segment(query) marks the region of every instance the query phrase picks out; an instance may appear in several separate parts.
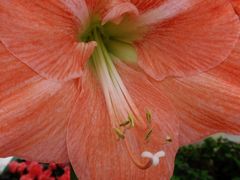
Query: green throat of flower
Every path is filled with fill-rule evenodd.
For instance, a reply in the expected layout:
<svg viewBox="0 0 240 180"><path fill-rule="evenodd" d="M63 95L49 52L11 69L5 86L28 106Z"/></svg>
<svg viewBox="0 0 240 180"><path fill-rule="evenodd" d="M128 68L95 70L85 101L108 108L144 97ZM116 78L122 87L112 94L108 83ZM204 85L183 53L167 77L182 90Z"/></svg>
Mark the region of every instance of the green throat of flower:
<svg viewBox="0 0 240 180"><path fill-rule="evenodd" d="M136 51L133 46L133 41L139 39L141 34L135 25L126 20L124 20L119 24L108 23L102 26L100 22L96 17L91 22L86 31L81 35L80 39L85 42L94 41L98 44L89 62L89 64L94 70L101 84L104 95L113 131L111 132L115 133L117 139L123 141L132 160L136 166L142 169L146 169L153 165L157 165L159 162L159 158L165 155L163 151L159 151L153 155L151 152L145 151L140 155L144 158L148 158L148 161L143 161L139 154L136 154L133 149L135 149L131 143L133 136L128 134L130 133L136 134L140 131L141 137L140 144L146 144L150 142L152 134L154 133L152 127L152 117L149 111L146 112L146 119L142 118L136 106L122 80L115 66L115 61L121 60L126 63L137 64L137 56Z"/></svg>
<svg viewBox="0 0 240 180"><path fill-rule="evenodd" d="M137 61L137 54L134 47L133 46L133 42L141 37L141 32L136 28L138 27L134 25L129 21L125 20L119 24L109 23L102 25L99 19L97 18L93 18L89 24L87 29L85 31L80 37L80 40L86 42L92 41L96 41L97 43L97 49L101 48L100 49L104 50L112 56L114 56L127 63L136 63Z"/></svg>

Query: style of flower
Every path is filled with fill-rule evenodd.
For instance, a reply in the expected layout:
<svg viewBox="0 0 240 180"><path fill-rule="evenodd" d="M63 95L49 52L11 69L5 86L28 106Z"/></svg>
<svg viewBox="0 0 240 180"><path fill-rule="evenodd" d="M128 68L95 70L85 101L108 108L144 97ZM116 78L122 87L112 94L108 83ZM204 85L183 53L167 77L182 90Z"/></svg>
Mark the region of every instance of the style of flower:
<svg viewBox="0 0 240 180"><path fill-rule="evenodd" d="M172 174L175 154L179 146L197 141L215 132L226 132L236 134L240 133L240 64L239 23L239 19L230 2L225 0L85 0L1 0L0 7L0 156L13 155L43 162L66 162L70 161L79 179L169 179Z"/></svg>

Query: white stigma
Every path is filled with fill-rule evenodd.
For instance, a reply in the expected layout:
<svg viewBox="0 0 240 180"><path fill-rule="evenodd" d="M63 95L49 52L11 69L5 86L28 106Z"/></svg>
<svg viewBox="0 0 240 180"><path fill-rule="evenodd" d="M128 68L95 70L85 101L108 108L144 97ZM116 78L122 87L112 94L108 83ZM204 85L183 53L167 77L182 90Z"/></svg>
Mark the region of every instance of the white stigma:
<svg viewBox="0 0 240 180"><path fill-rule="evenodd" d="M165 156L165 152L161 150L162 151L158 151L158 152L154 154L148 151L145 151L140 155L144 158L148 158L152 161L152 165L155 166L157 166L159 164L160 160L160 158Z"/></svg>

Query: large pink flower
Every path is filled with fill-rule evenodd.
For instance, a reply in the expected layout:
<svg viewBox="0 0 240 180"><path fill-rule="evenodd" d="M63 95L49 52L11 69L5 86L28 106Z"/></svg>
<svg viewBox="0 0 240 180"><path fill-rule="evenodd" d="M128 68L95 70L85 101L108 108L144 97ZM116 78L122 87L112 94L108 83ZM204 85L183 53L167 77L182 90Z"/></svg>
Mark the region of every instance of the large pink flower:
<svg viewBox="0 0 240 180"><path fill-rule="evenodd" d="M0 156L14 155L43 162L71 162L80 179L169 179L172 174L175 154L179 146L197 141L204 137L217 132L226 132L236 134L240 133L240 43L238 43L240 25L237 14L238 1L232 1L235 8L226 0L82 0L0 0Z"/></svg>

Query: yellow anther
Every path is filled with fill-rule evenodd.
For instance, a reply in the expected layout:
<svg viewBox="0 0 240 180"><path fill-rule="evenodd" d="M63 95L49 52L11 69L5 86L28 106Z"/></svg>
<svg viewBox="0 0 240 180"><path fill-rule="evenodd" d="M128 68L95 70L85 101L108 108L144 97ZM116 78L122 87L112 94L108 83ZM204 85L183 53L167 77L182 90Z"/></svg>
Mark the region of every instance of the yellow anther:
<svg viewBox="0 0 240 180"><path fill-rule="evenodd" d="M167 136L166 139L166 141L170 143L171 141L172 143L172 138L169 136Z"/></svg>
<svg viewBox="0 0 240 180"><path fill-rule="evenodd" d="M146 118L148 125L150 125L152 121L152 115L150 111L147 111L146 114Z"/></svg>
<svg viewBox="0 0 240 180"><path fill-rule="evenodd" d="M134 119L134 117L133 116L129 114L128 117L128 121L130 122L130 126L133 127L135 126Z"/></svg>
<svg viewBox="0 0 240 180"><path fill-rule="evenodd" d="M149 129L148 129L145 135L145 140L148 141L149 140L153 130L151 128Z"/></svg>
<svg viewBox="0 0 240 180"><path fill-rule="evenodd" d="M115 132L118 137L118 138L122 139L126 138L125 137L122 131L118 128L114 128L114 130Z"/></svg>
<svg viewBox="0 0 240 180"><path fill-rule="evenodd" d="M120 124L118 125L121 127L126 126L131 123L130 122L128 119L127 121L123 122Z"/></svg>

